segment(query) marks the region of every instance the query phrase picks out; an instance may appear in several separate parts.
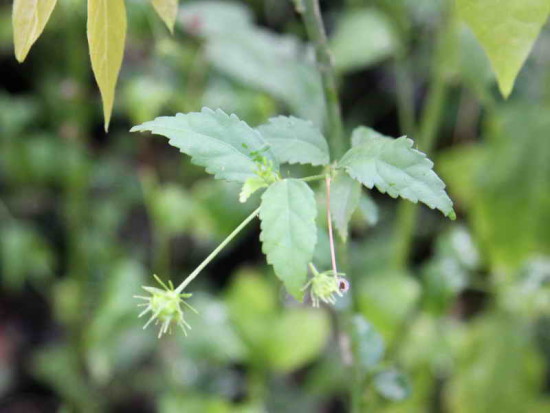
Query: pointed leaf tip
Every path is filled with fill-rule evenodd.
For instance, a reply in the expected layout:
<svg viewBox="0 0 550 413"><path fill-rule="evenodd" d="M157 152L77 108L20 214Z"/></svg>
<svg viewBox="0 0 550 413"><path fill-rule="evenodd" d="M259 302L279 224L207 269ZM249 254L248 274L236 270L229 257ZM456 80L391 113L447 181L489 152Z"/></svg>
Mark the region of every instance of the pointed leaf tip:
<svg viewBox="0 0 550 413"><path fill-rule="evenodd" d="M268 148L268 144L259 133L235 115L229 115L221 110L214 111L208 108L203 108L201 112L181 113L174 116L163 116L133 127L130 132L150 131L155 134L167 137L171 145L177 148L182 152L191 156L193 163L205 167L207 172L212 174L217 178L231 181L244 182L249 178L257 176L259 153L274 170L278 172L278 161Z"/></svg>
<svg viewBox="0 0 550 413"><path fill-rule="evenodd" d="M104 122L105 131L108 131L113 105L116 85L123 59L127 22L125 5L124 0L88 0L88 12L87 33L92 69L101 94L103 104Z"/></svg>
<svg viewBox="0 0 550 413"><path fill-rule="evenodd" d="M380 192L389 194L392 198L401 197L415 203L422 202L431 208L440 210L443 214L453 219L454 214L452 202L445 190L445 185L433 170L433 163L427 158L425 154L413 148L413 141L405 137L393 139L374 133L369 128L359 127L353 133L352 141L356 144L344 156L338 164L352 177L370 189L376 187Z"/></svg>
<svg viewBox="0 0 550 413"><path fill-rule="evenodd" d="M47 23L56 4L57 0L14 0L12 12L12 18L13 36L15 55L18 62L21 63L25 60L32 46L41 35Z"/></svg>
<svg viewBox="0 0 550 413"><path fill-rule="evenodd" d="M550 12L550 3L546 0L457 0L458 13L462 19L471 29L487 54L497 78L499 89L505 99L509 96L513 88L516 78L527 58Z"/></svg>
<svg viewBox="0 0 550 413"><path fill-rule="evenodd" d="M159 16L163 21L167 27L171 34L173 34L178 10L178 0L152 0L152 4L155 10Z"/></svg>

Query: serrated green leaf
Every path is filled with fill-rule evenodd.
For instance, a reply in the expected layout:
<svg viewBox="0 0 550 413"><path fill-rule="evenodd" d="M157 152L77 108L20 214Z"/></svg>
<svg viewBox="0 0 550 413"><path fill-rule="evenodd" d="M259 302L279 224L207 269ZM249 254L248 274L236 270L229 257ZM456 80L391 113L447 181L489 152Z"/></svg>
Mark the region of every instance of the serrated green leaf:
<svg viewBox="0 0 550 413"><path fill-rule="evenodd" d="M550 12L550 2L543 0L457 0L457 6L460 17L465 21L472 30L483 47L489 58L496 74L500 90L504 98L509 95L513 87L516 77L530 52L535 41Z"/></svg>
<svg viewBox="0 0 550 413"><path fill-rule="evenodd" d="M167 137L171 145L177 147L182 152L191 156L193 163L205 167L207 172L213 174L216 178L231 181L245 182L248 178L255 177L257 165L253 158L253 152L260 151L262 155L272 162L276 170L278 165L270 150L266 150L267 144L260 134L234 115L228 115L219 109L215 111L204 107L201 112L195 112L168 117L160 117L132 128L130 132L141 131L147 131Z"/></svg>
<svg viewBox="0 0 550 413"><path fill-rule="evenodd" d="M342 239L345 241L348 236L348 225L353 213L358 207L361 195L361 184L357 181L353 179L343 171L336 176L332 182L331 187L330 206L332 219Z"/></svg>
<svg viewBox="0 0 550 413"><path fill-rule="evenodd" d="M127 23L125 5L124 0L88 0L88 11L87 34L92 68L102 96L105 130L108 131L113 105L116 85L123 58Z"/></svg>
<svg viewBox="0 0 550 413"><path fill-rule="evenodd" d="M445 185L433 170L433 163L427 158L425 154L413 148L413 141L405 137L394 139L374 135L370 130L360 127L354 131L354 141L361 140L363 143L350 149L343 157L338 166L345 169L352 177L371 189L375 186L381 193L388 193L392 198L401 197L416 203L420 201L433 209L437 209L453 220L455 216L452 202L445 191Z"/></svg>
<svg viewBox="0 0 550 413"><path fill-rule="evenodd" d="M178 0L151 0L154 8L157 13L166 25L171 33L173 33L173 31L177 15L178 7Z"/></svg>
<svg viewBox="0 0 550 413"><path fill-rule="evenodd" d="M315 165L327 165L330 161L328 145L320 130L309 121L304 120L292 117L279 116L271 119L265 124L258 127L259 131L269 144L272 151L280 162L308 164Z"/></svg>
<svg viewBox="0 0 550 413"><path fill-rule="evenodd" d="M365 143L369 142L372 137L376 137L392 139L391 137L382 134L371 128L367 127L359 127L354 130L351 137L352 147L358 146Z"/></svg>
<svg viewBox="0 0 550 413"><path fill-rule="evenodd" d="M247 179L244 183L242 187L241 191L239 195L239 201L242 203L246 202L253 193L260 189L269 186L264 179L258 176L256 176Z"/></svg>
<svg viewBox="0 0 550 413"><path fill-rule="evenodd" d="M312 259L317 237L315 220L317 213L314 193L305 182L295 179L286 179L272 184L262 196L260 215L262 232L260 237L268 262L273 265L276 274L282 281L287 289L296 299L301 300L303 296L302 288L307 278L307 265Z"/></svg>
<svg viewBox="0 0 550 413"><path fill-rule="evenodd" d="M49 19L52 12L56 4L57 0L14 0L12 12L13 39L16 58L20 63L24 61L32 46L40 36Z"/></svg>

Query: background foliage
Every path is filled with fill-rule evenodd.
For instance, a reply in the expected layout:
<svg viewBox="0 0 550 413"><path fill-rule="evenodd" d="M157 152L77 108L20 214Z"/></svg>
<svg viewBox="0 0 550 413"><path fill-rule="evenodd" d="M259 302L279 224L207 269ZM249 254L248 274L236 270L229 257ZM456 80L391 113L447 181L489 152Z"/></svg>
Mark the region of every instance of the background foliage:
<svg viewBox="0 0 550 413"><path fill-rule="evenodd" d="M391 0L321 1L339 78L346 131L365 124L388 136L410 135L434 161L455 203L458 218L454 223L425 207L416 208L342 182L338 199L357 206L349 233L344 228L345 217L334 217L338 230L349 243L348 271L352 288L333 310L300 306L284 294L261 253L256 223L199 276L193 303L201 315L189 317L193 328L189 338L177 333L157 342L155 332L141 329L133 296L154 272L178 282L258 204L258 194L245 204L238 202L239 186L214 181L161 139L127 133L130 127L162 115L200 110L203 105L237 114L254 127L283 112L322 123L323 103L319 79L300 19L289 2L266 0L181 2L172 37L170 13L145 0L126 1L127 29L110 130L105 134L103 113L86 46L86 4L76 0L59 0L43 33L21 66L13 57L10 1L0 1L0 403L2 411L119 411L346 411L349 392L360 392L365 410L387 412L538 412L549 411L550 209L549 31L544 27L506 102L498 92L508 93L543 21L545 2L509 0L480 11L473 1ZM522 49L512 54L478 31L488 23L481 18L494 19L499 40L514 32ZM320 218L315 262L327 267L330 263L325 225ZM531 23L526 33L509 20L520 3L538 9L522 17ZM309 173L309 166L293 165L280 173ZM334 314L353 313L350 326L340 324ZM350 390L351 376L361 378L366 385Z"/></svg>

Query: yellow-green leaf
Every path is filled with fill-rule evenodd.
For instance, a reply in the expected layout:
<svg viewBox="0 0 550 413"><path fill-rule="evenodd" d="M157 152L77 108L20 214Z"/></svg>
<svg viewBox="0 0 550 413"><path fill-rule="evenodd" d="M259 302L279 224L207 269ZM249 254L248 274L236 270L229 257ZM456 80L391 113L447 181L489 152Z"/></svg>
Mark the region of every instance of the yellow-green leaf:
<svg viewBox="0 0 550 413"><path fill-rule="evenodd" d="M88 0L88 13L87 32L92 68L102 96L105 125L105 131L109 125L113 104L116 84L123 57L127 22L124 0Z"/></svg>
<svg viewBox="0 0 550 413"><path fill-rule="evenodd" d="M35 41L38 39L47 23L50 16L56 4L57 0L14 0L12 14L12 20L14 44L16 58L19 62L23 62Z"/></svg>
<svg viewBox="0 0 550 413"><path fill-rule="evenodd" d="M178 4L178 0L152 0L152 4L157 13L166 25L172 34L177 16Z"/></svg>
<svg viewBox="0 0 550 413"><path fill-rule="evenodd" d="M457 5L460 16L470 27L485 50L491 62L493 69L496 74L500 90L505 98L509 95L513 87L516 77L530 52L535 41L550 12L550 2L546 0L458 0Z"/></svg>

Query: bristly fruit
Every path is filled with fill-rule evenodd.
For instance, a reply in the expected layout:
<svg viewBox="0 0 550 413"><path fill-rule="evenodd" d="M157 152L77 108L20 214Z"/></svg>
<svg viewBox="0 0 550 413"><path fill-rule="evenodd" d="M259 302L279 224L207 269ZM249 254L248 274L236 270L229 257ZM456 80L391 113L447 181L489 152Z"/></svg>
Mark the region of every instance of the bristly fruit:
<svg viewBox="0 0 550 413"><path fill-rule="evenodd" d="M197 314L197 311L183 299L193 296L189 293L181 293L175 290L171 280L167 285L156 275L153 276L164 289L160 289L155 287L143 286L144 290L151 294L150 296L134 296L146 302L138 305L146 308L139 314L139 318L151 312L151 317L144 326L144 330L151 322L155 321L155 325L160 323L160 327L158 337L159 338L164 334L171 332L172 325L178 325L182 330L186 336L191 327L184 319L184 313L181 304L182 304Z"/></svg>
<svg viewBox="0 0 550 413"><path fill-rule="evenodd" d="M336 303L336 295L341 297L349 290L350 286L349 281L344 278L346 274L340 273L335 274L332 270L319 273L311 263L310 268L313 274L313 276L303 288L304 290L311 286L310 293L311 300L314 307L319 307L321 301L333 305Z"/></svg>

